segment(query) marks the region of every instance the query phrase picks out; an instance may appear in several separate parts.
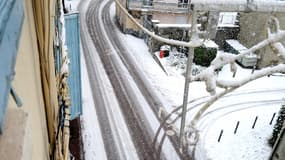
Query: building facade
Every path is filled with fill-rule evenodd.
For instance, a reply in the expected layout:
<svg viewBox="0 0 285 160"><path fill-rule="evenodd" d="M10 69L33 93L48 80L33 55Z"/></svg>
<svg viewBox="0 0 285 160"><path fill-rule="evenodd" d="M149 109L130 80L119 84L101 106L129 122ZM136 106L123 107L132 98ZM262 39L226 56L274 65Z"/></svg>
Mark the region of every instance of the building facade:
<svg viewBox="0 0 285 160"><path fill-rule="evenodd" d="M187 35L190 28L191 14L191 10L190 1L186 0L162 0L164 1L158 0L120 0L121 3L137 21L149 30L154 32L159 35L163 37L180 40L187 40ZM127 15L121 12L119 7L117 5L116 12L116 18L123 32L144 38L149 47L151 52L158 49L162 44L159 42L150 38L149 36L140 31L140 29L135 25L133 23L127 16ZM167 34L171 32L176 32L176 30L178 35L173 34L171 35Z"/></svg>

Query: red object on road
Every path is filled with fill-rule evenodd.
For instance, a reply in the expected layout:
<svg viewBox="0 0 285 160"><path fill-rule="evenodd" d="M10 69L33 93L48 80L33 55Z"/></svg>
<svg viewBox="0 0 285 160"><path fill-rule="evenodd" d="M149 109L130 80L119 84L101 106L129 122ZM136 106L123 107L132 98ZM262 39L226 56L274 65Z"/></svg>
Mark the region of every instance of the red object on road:
<svg viewBox="0 0 285 160"><path fill-rule="evenodd" d="M162 58L164 57L164 51L160 51L159 57Z"/></svg>

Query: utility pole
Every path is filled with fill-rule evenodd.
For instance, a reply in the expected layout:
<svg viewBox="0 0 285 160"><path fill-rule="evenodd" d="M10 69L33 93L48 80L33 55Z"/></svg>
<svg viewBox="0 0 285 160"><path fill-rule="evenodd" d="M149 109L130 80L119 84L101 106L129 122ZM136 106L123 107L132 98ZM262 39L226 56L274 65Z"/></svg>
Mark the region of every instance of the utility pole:
<svg viewBox="0 0 285 160"><path fill-rule="evenodd" d="M180 150L183 154L184 150L184 137L185 127L187 108L188 100L189 88L191 80L191 76L192 72L191 73L194 56L194 47L189 47L188 56L185 79L184 93L183 98L182 115L181 120L180 135L179 140ZM190 42L195 41L194 38L198 38L194 36L198 36L196 30L196 13L193 8L192 16L191 30L190 37L191 35ZM189 18L189 23L190 21L190 16Z"/></svg>

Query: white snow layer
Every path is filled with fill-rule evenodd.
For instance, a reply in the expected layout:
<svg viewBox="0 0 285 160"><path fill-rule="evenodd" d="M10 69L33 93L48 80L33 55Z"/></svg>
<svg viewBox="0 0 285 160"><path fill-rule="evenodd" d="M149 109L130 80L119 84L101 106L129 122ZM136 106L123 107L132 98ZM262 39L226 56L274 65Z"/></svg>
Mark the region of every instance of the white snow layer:
<svg viewBox="0 0 285 160"><path fill-rule="evenodd" d="M83 113L81 117L82 129L82 133L84 148L84 156L86 160L100 159L101 160L107 160L106 152L105 152L103 140L98 121L97 113L96 112L92 94L85 61L83 54L83 51L81 50L81 73L82 81L85 83L82 83L82 105Z"/></svg>
<svg viewBox="0 0 285 160"><path fill-rule="evenodd" d="M69 12L78 11L78 9L77 8L81 0L65 0L65 7Z"/></svg>
<svg viewBox="0 0 285 160"><path fill-rule="evenodd" d="M268 124L273 113L278 111L278 109L281 105L285 87L284 78L280 77L264 77L249 83L239 89L232 94L237 95L219 101L206 113L208 117L203 119L202 129L198 128L202 136L197 148L197 158L201 160L208 159L218 160L223 159L244 160L266 159L270 155L271 149L267 146L266 141L272 130L272 125ZM122 39L133 52L132 53L138 62L148 78L156 89L171 106L178 106L182 104L184 81L184 76L167 76L153 59L146 46L143 40L134 37L129 35L122 35ZM230 70L230 65L225 65L219 75L219 80L231 80L235 79L240 80L251 75L251 70L236 66L236 76L234 79ZM200 82L192 82L190 85L189 99L191 100L208 95L205 90L205 85ZM233 129L237 120L240 120L240 127L237 134L233 135ZM250 128L256 115L259 116L255 130ZM220 143L216 143L221 129L225 131ZM191 115L198 109L194 109L187 115L187 121L191 121ZM224 105L226 112L217 112L214 110L221 110ZM279 101L273 104L269 103L272 99ZM250 107L252 103L256 103L256 107ZM259 101L268 100L268 104ZM169 108L165 109L169 111L173 109ZM179 121L175 126L179 127ZM253 100L257 100L257 102L250 102ZM238 97L239 93L243 96ZM227 54L230 59L231 55ZM194 103L188 107L196 104ZM216 114L210 114L212 112ZM257 107L259 106L264 108Z"/></svg>
<svg viewBox="0 0 285 160"><path fill-rule="evenodd" d="M270 148L266 145L266 141L272 130L272 126L268 126L268 121L271 117L273 112L276 112L280 106L282 97L284 93L285 85L283 77L264 77L247 84L230 95L233 95L219 101L205 113L204 117L200 123L201 127L200 132L203 138L199 142L196 155L200 160L209 159L217 160L224 159L245 160L266 159L270 153ZM165 108L168 112L182 104L184 81L184 76L167 76L153 59L152 55L148 52L148 48L142 40L129 35L121 35L122 40L130 49L134 58L140 65L146 77L154 87L157 92L161 94L167 104L172 107ZM189 100L194 100L198 102L197 98L209 95L205 90L205 84L200 82L191 82L190 89ZM217 80L233 80L229 65L225 65L219 75ZM243 79L251 74L251 70L243 69L236 66L236 79ZM252 120L256 116L260 116L255 129L251 129ZM240 121L240 127L236 135L232 134L236 121ZM237 57L224 53L223 57L229 62ZM217 143L217 137L222 128L224 133L220 143ZM191 120L191 117L197 109L193 109L189 115L188 113L187 121ZM267 100L269 104L260 101ZM179 122L175 125L179 126ZM238 0L232 0L239 2ZM221 112L215 110L221 110Z"/></svg>
<svg viewBox="0 0 285 160"><path fill-rule="evenodd" d="M90 37L88 34L88 31L86 23L84 23L85 18L85 14L81 17L83 18L82 23L83 30L85 34L85 40L88 44L86 49L87 49L92 53L91 56L93 61L94 69L98 76L98 82L101 82L100 89L103 99L102 101L105 105L108 118L110 121L111 129L112 135L113 133L115 143L114 144L118 150L119 157L117 158L122 159L134 160L138 159L136 151L124 119L120 109L112 87L105 71L102 63ZM105 152L100 153L104 150L104 145L97 142L97 137L101 138L101 135L98 133L94 134L94 129L101 133L100 129L94 127L88 126L92 128L86 129L86 134L91 134L94 136L92 137L84 143L91 143L98 144L94 150L93 146L85 145L84 148L85 152L85 156L87 155L90 160L97 159L105 159ZM83 3L81 7L81 13L85 13L86 13L88 6L89 1L84 1L87 3ZM96 117L96 113L92 113L94 114L86 115L86 118L94 122L95 120L91 117ZM92 99L91 93L88 98ZM95 127L100 127L97 123ZM95 106L86 106L91 107L95 108ZM103 4L100 8L102 9Z"/></svg>

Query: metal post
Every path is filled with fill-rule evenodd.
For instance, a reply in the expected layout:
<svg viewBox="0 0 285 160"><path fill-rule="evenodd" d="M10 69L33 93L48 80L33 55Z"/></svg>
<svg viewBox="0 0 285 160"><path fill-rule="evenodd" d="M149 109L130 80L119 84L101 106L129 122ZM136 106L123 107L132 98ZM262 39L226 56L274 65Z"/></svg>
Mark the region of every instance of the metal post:
<svg viewBox="0 0 285 160"><path fill-rule="evenodd" d="M240 121L238 121L235 128L234 133L235 135L237 132L237 130L239 126Z"/></svg>
<svg viewBox="0 0 285 160"><path fill-rule="evenodd" d="M185 125L186 117L187 107L188 101L188 97L189 89L191 78L191 72L192 66L194 55L194 48L189 48L187 64L186 73L185 83L184 92L183 102L182 113L181 123L180 132L180 148L184 147L183 146L183 142L184 138L183 137Z"/></svg>
<svg viewBox="0 0 285 160"><path fill-rule="evenodd" d="M274 113L269 124L272 125L272 123L275 117L276 113Z"/></svg>
<svg viewBox="0 0 285 160"><path fill-rule="evenodd" d="M254 122L252 126L252 128L253 130L255 126L258 118L258 116L256 116Z"/></svg>
<svg viewBox="0 0 285 160"><path fill-rule="evenodd" d="M218 138L218 142L220 142L221 139L223 134L223 130L221 130Z"/></svg>
<svg viewBox="0 0 285 160"><path fill-rule="evenodd" d="M179 140L180 150L181 148L183 152L183 147L184 135L183 137L185 127L186 115L187 110L188 98L189 88L191 80L191 74L192 66L194 55L194 48L189 48L188 55L187 65L186 72L185 82L184 93L183 99L182 114L181 120L180 135ZM191 40L192 38L194 33L195 31L196 33L196 14L194 10L193 11L192 18L191 35Z"/></svg>

